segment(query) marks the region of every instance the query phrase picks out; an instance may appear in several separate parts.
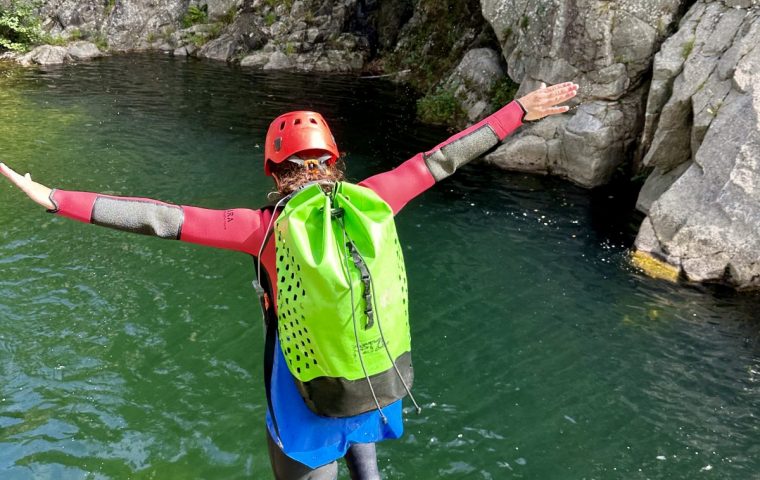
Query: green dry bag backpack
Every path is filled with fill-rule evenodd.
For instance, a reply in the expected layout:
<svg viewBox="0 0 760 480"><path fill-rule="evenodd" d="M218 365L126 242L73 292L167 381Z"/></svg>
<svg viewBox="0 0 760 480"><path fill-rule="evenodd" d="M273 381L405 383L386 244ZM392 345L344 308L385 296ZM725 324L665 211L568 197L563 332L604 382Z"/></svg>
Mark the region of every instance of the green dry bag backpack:
<svg viewBox="0 0 760 480"><path fill-rule="evenodd" d="M277 284L276 298L279 341L288 366L306 403L315 413L334 417L351 416L388 405L406 395L413 381L407 298L407 283L402 252L398 239L391 207L369 188L339 181L327 194L318 183L307 186L288 201L274 224Z"/></svg>

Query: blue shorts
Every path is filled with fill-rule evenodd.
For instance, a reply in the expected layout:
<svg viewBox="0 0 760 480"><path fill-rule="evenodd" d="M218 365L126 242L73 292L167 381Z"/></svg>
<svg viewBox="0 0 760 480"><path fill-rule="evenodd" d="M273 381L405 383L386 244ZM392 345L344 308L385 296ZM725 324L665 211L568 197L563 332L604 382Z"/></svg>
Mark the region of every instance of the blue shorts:
<svg viewBox="0 0 760 480"><path fill-rule="evenodd" d="M271 386L271 394L272 412L267 411L267 427L272 438L287 456L312 468L318 468L345 456L351 444L358 443L374 443L388 439L399 439L403 433L402 408L402 399L383 408L382 411L388 421L384 423L379 411L375 410L351 417L336 418L319 416L308 408L297 389L295 381L288 368L277 338L275 347ZM275 430L272 415L276 418L277 429Z"/></svg>

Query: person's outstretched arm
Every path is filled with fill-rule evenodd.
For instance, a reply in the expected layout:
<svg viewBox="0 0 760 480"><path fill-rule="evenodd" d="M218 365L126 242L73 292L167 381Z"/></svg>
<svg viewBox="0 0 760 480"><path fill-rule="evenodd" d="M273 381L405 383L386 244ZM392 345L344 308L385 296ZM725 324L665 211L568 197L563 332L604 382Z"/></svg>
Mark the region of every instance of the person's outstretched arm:
<svg viewBox="0 0 760 480"><path fill-rule="evenodd" d="M129 232L179 240L214 247L241 251L252 254L258 254L265 228L262 211L249 209L215 210L175 205L145 198L119 197L87 192L78 192L54 189L33 181L30 174L21 175L0 162L0 172L34 201L51 212L76 220Z"/></svg>
<svg viewBox="0 0 760 480"><path fill-rule="evenodd" d="M379 174L364 180L359 184L373 190L385 200L396 213L412 199L440 181L453 174L458 168L483 154L505 138L521 125L524 120L533 121L551 115L567 112L570 107L558 105L576 96L578 84L568 82L548 87L544 86L508 104L482 121L451 137L427 152L419 153L393 170Z"/></svg>

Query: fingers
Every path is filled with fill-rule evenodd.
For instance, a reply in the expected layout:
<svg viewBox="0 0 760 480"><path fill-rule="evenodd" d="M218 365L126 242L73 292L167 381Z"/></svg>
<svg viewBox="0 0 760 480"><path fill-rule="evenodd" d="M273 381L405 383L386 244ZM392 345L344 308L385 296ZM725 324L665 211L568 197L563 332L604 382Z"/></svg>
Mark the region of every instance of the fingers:
<svg viewBox="0 0 760 480"><path fill-rule="evenodd" d="M577 95L579 86L572 82L565 82L547 87L545 83L541 82L540 87L519 100L526 112L523 120L532 121L537 120L545 116L567 112L569 107L559 105L571 99Z"/></svg>
<svg viewBox="0 0 760 480"><path fill-rule="evenodd" d="M577 95L578 85L571 83L566 83L553 86L540 91L541 99L540 103L544 106L552 106L566 101L576 96Z"/></svg>
<svg viewBox="0 0 760 480"><path fill-rule="evenodd" d="M0 172L6 177L13 183L17 185L21 177L21 176L12 169L6 165L0 162Z"/></svg>
<svg viewBox="0 0 760 480"><path fill-rule="evenodd" d="M0 162L0 173L8 178L10 178L10 173L11 171L4 163Z"/></svg>
<svg viewBox="0 0 760 480"><path fill-rule="evenodd" d="M565 112L569 111L570 107L568 106L553 106L555 107L550 107L543 109L542 113L547 116L550 115L565 113Z"/></svg>
<svg viewBox="0 0 760 480"><path fill-rule="evenodd" d="M19 174L5 164L0 164L0 172L6 177L17 187L25 191L28 186L32 184L31 176L28 172L25 176Z"/></svg>
<svg viewBox="0 0 760 480"><path fill-rule="evenodd" d="M554 106L552 107L545 107L537 108L534 113L537 118L542 118L546 116L564 113L570 110L570 106Z"/></svg>

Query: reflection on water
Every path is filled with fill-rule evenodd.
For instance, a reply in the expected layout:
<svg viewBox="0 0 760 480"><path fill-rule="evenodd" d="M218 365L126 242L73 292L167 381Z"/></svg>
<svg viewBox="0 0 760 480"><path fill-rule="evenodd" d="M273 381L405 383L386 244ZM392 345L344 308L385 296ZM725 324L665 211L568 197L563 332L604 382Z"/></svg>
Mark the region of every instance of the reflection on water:
<svg viewBox="0 0 760 480"><path fill-rule="evenodd" d="M406 436L378 448L386 478L691 478L706 474L728 479L749 479L759 471L760 344L757 295L672 285L642 277L626 260L639 218L626 212L631 198L617 189L588 192L551 179L510 174L473 165L414 201L397 219L408 265L418 398L426 407L420 416L408 411ZM251 289L251 260L242 255L107 231L47 215L4 185L0 190L0 466L1 478L270 478L263 429L265 402L261 379L262 325ZM216 208L261 206L272 186L261 170L262 141L269 120L283 111L305 108L321 111L330 121L354 180L386 169L445 138L446 132L414 123L412 98L404 89L385 83L344 77L253 73L217 64L150 56L118 56L87 64L0 76L0 159L56 187L149 197Z"/></svg>

